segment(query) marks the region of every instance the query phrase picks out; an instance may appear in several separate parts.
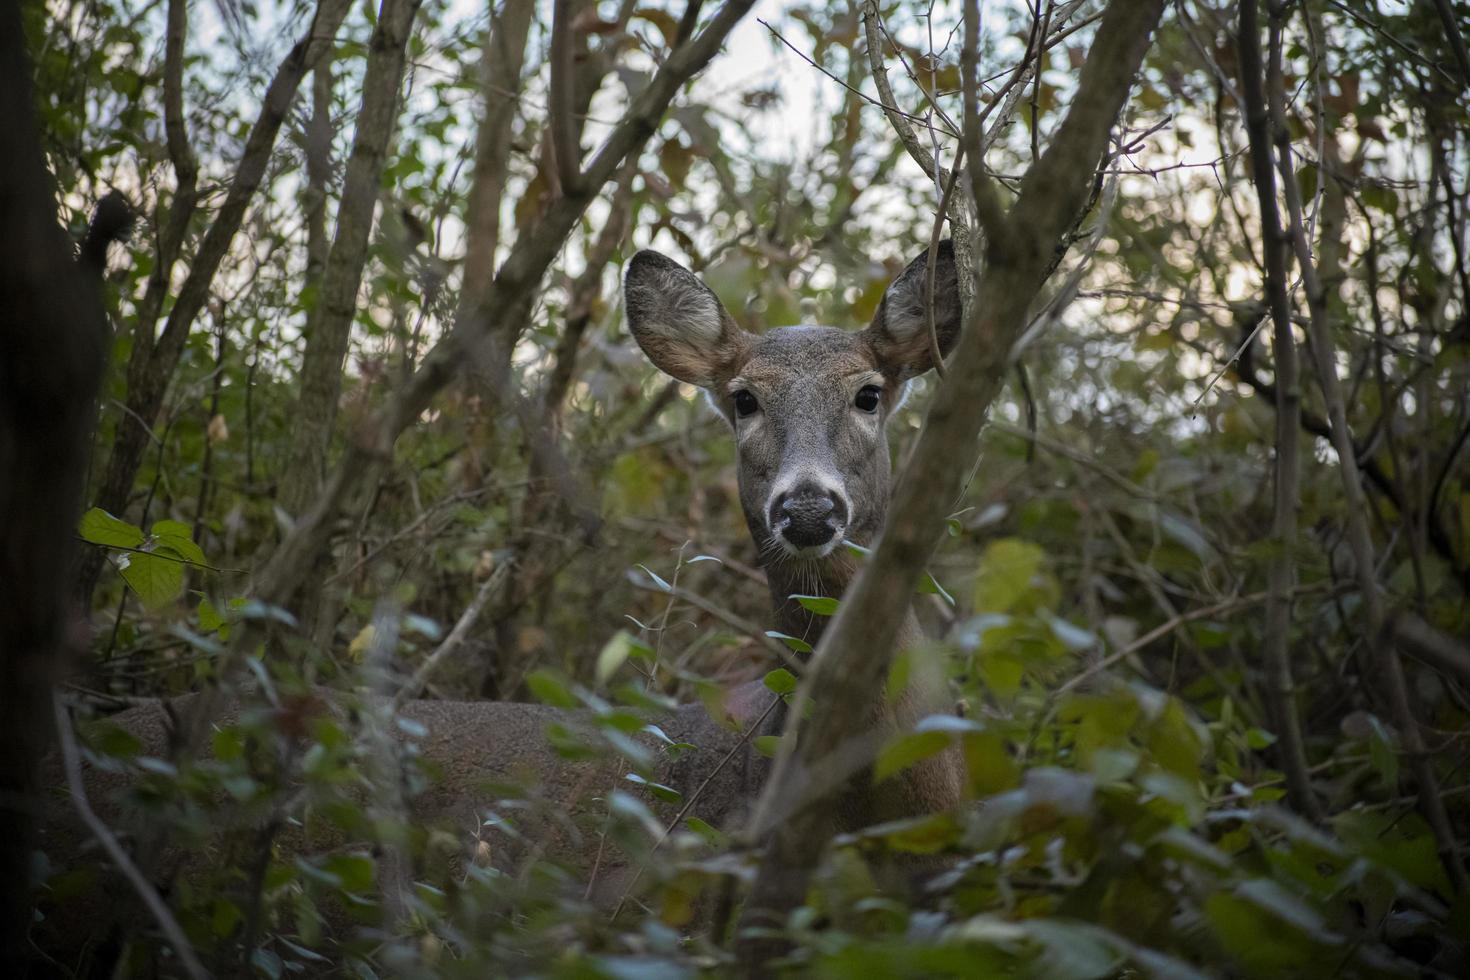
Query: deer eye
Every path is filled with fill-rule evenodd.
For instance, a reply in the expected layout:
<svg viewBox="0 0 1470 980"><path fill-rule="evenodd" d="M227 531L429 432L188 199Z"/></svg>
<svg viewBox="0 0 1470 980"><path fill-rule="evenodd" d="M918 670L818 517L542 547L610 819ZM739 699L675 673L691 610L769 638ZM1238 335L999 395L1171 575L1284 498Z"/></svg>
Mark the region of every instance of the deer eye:
<svg viewBox="0 0 1470 980"><path fill-rule="evenodd" d="M868 385L860 389L855 398L855 404L858 409L870 413L876 411L880 402L881 390L878 386Z"/></svg>
<svg viewBox="0 0 1470 980"><path fill-rule="evenodd" d="M743 389L735 392L733 398L736 411L739 417L747 417L755 413L759 407L757 400L749 391Z"/></svg>

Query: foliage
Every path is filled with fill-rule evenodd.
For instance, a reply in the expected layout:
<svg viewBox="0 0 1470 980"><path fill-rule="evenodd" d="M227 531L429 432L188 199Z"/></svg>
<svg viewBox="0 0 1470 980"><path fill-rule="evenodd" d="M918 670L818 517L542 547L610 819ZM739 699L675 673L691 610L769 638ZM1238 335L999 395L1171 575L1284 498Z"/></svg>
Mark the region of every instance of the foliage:
<svg viewBox="0 0 1470 980"><path fill-rule="evenodd" d="M163 125L163 7L57 0L25 9L45 139L60 198L76 229L105 187L125 188L147 220L107 277L116 338L95 453L99 465L124 426L146 425L151 445L124 510L89 509L76 533L110 560L92 600L96 637L69 693L100 718L81 726L91 766L131 778L129 796L187 869L168 902L197 946L247 974L663 976L730 970L729 905L759 859L732 828L711 825L662 774L700 746L674 738L676 709L753 678L784 698L798 680L776 653L810 654L805 638L764 631L770 602L744 527L728 431L690 388L654 376L623 329L617 271L638 246L683 254L746 327L867 321L896 271L929 239L936 190L906 157L881 112L769 40L778 79L718 66L689 87L632 170L624 204L609 187L566 242L507 362L521 413L474 372L437 399L335 528L313 609L281 608L252 599L253 577L298 516L278 507L314 290L306 275L309 121L299 99L154 420L128 416L126 365L175 186ZM784 923L793 970L820 976L1445 976L1467 972L1466 904L1408 787L1402 737L1373 669L1348 545L1344 500L1317 387L1307 378L1291 651L1313 787L1326 815L1317 825L1288 809L1262 650L1272 501L1273 355L1264 316L1259 230L1235 85L1234 3L1177 4L1156 37L1089 210L1018 354L1028 376L996 406L971 479L915 603L934 641L905 655L942 663L961 712L931 718L881 749L875 780L950 748L963 754L972 802L956 811L871 827L834 840L807 903ZM1453 637L1470 636L1470 535L1465 92L1432 6L1310 1L1290 6L1285 60L1301 194L1310 207L1388 601ZM433 0L420 11L343 382L334 458L448 327L463 282L465 201L481 104L485 14ZM575 813L549 813L532 778L488 786L476 828L431 826L403 806L445 782L429 761L430 732L380 699L426 662L485 582L513 568L457 654L434 671L429 697L534 701L575 711L545 729L558 758L618 770L617 790L588 789ZM309 4L195 5L183 96L206 199L228 181L273 66L310 19ZM243 630L257 638L237 713L214 726L207 757L180 762L100 716L135 700L197 691ZM610 60L587 116L617 118L678 31L682 7L636 6L626 27L606 29L613 5L584 4L583 50ZM535 227L548 194L549 9L533 25L503 217L508 236ZM1404 661L1456 838L1466 835L1464 677ZM888 4L882 14L915 79L890 55L900 101L921 112L923 85L958 88L957 10ZM1091 29L1048 49L1046 69L987 159L999 176L1022 174L1064 113ZM844 6L792 3L775 24L784 38L852 88L872 91L858 14ZM357 4L336 41L327 212L339 198L374 8ZM645 869L615 917L591 898L589 869L535 849L548 830L605 837ZM1027 47L1029 4L987 4L983 75L1005 71ZM52 854L38 929L98 881ZM889 430L899 464L921 423L932 378L920 379ZM124 977L169 968L161 944L142 926L125 947ZM883 855L914 858L927 871L916 895L889 886ZM631 230L595 265L597 237L620 206ZM828 617L841 597L801 594L800 606ZM565 472L538 457L537 432L550 432ZM207 208L186 229L186 261L207 226ZM342 691L343 711L319 711L322 685ZM785 102L811 108L793 139ZM504 849L538 855L507 871Z"/></svg>

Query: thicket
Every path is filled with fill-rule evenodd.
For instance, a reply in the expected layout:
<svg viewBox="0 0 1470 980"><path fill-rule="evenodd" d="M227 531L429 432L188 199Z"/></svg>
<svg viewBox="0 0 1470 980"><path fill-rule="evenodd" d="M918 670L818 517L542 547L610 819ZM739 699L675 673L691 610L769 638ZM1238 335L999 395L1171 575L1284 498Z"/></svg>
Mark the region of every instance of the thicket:
<svg viewBox="0 0 1470 980"><path fill-rule="evenodd" d="M162 910L151 911L96 850L33 853L32 970L66 975L87 958L116 957L120 976L190 973L658 977L754 968L737 954L740 903L791 847L810 855L812 872L770 936L780 967L821 976L1457 976L1470 971L1464 862L1470 674L1470 363L1466 13L1449 4L1175 2L1157 20L1122 1L957 5L791 3L768 26L780 77L744 74L720 48L748 7L509 0L488 12L438 0L250 4L49 0L21 5L38 136L62 222L80 241L97 201L116 189L138 216L102 279L112 339L78 523L45 528L77 565L66 586L92 626L57 634L59 732L93 780L143 809L149 834L121 839ZM766 635L771 600L740 511L731 433L693 389L655 373L626 332L618 272L641 246L680 256L751 331L797 322L863 326L902 265L935 237L937 210L981 270L968 322L997 343L971 365L921 379L889 428L896 468L934 463L964 489L893 517L915 541L940 540L919 564L869 553L868 588L911 597L932 641L889 662L888 643L825 645L820 669L803 639ZM973 799L961 808L822 841L795 819L767 845L701 819L698 788L657 782L681 753L675 708L758 678L819 729L860 711L796 677L872 676L875 699L914 656L942 662L958 708L878 750L872 780L957 745ZM536 773L486 786L480 827L430 831L407 808L444 778L405 699L544 703L580 711L542 725L551 751L625 774L618 786L588 785L573 816L538 806ZM1069 109L1101 96L1076 84L1111 17L1121 42L1147 44L1100 154L1053 159ZM643 873L613 910L586 883L599 872L538 850L554 822L627 852ZM215 691L182 702L161 749L109 717L151 699ZM939 859L917 895L883 890L868 866L883 851ZM948 397L983 433L916 450L929 406ZM844 637L893 636L833 595L809 604ZM54 932L100 904L137 911L96 937ZM1012 328L985 321L984 304L1017 306ZM328 687L353 708L319 712ZM800 751L762 735L756 753ZM8 540L34 515L6 513Z"/></svg>

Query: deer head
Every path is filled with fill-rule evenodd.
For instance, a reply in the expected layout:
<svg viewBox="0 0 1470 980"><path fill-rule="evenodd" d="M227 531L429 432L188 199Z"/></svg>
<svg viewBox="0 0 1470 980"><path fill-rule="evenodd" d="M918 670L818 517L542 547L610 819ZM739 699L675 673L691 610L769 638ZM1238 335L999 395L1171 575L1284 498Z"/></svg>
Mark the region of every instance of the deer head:
<svg viewBox="0 0 1470 980"><path fill-rule="evenodd" d="M934 367L923 299L927 251L915 258L887 289L868 328L854 331L827 326L784 326L759 335L744 331L700 278L660 253L644 250L633 256L626 271L625 298L631 332L652 363L673 378L702 387L733 428L738 449L738 479L744 516L767 567L790 559L811 561L828 557L846 541L869 543L882 526L889 497L890 464L884 426L903 399L908 380ZM953 248L947 240L936 251L935 326L939 350L946 354L958 336L961 316Z"/></svg>

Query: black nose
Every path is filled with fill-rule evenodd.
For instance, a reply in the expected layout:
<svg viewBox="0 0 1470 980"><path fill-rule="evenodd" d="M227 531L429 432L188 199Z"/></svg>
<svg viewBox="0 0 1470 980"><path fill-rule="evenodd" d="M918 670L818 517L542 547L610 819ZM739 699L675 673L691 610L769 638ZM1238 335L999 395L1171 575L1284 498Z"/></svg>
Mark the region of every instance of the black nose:
<svg viewBox="0 0 1470 980"><path fill-rule="evenodd" d="M846 508L840 497L831 491L814 483L801 483L773 501L769 517L771 529L796 547L815 547L828 543L847 519Z"/></svg>

